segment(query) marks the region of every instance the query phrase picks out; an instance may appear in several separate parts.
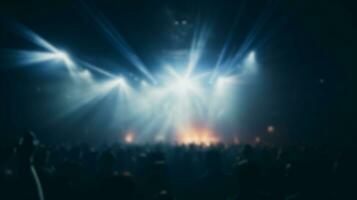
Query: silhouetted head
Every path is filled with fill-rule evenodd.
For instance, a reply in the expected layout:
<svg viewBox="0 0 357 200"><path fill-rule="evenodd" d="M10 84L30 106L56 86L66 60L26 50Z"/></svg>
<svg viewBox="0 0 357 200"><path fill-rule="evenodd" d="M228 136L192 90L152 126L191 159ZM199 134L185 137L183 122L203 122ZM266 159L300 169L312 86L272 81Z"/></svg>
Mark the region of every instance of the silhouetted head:
<svg viewBox="0 0 357 200"><path fill-rule="evenodd" d="M19 143L19 156L20 160L25 161L32 161L32 157L37 145L39 143L34 132L30 131L28 131L28 132L24 134L24 136L20 138Z"/></svg>

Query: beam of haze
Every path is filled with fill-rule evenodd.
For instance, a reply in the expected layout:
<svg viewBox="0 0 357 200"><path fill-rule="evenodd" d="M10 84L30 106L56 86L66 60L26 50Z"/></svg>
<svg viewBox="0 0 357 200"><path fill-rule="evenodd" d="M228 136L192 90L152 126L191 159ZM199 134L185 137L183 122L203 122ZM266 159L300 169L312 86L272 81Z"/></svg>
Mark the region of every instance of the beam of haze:
<svg viewBox="0 0 357 200"><path fill-rule="evenodd" d="M156 80L141 60L136 54L130 47L124 39L116 29L110 22L100 11L93 8L90 8L85 2L81 1L83 6L97 25L101 28L100 29L105 36L111 43L117 51L122 54L141 72L154 83L156 84L157 82Z"/></svg>
<svg viewBox="0 0 357 200"><path fill-rule="evenodd" d="M258 18L257 21L246 38L241 46L233 57L227 61L228 66L235 66L241 61L243 54L244 56L247 52L251 47L251 46L255 40L256 37L260 31L263 27L267 20L269 19L273 12L275 8L275 5L271 6L270 3L270 1L262 13Z"/></svg>
<svg viewBox="0 0 357 200"><path fill-rule="evenodd" d="M57 49L42 37L41 36L20 23L13 22L11 23L12 24L8 23L12 31L19 35L30 42L43 48L54 53Z"/></svg>
<svg viewBox="0 0 357 200"><path fill-rule="evenodd" d="M6 53L7 56L14 59L16 64L19 65L31 65L49 61L58 60L60 59L57 55L51 52L44 51L40 51L20 50L5 50L2 52Z"/></svg>
<svg viewBox="0 0 357 200"><path fill-rule="evenodd" d="M242 16L243 11L244 7L245 9L246 1L244 0L240 3L239 10L236 12L238 13L231 29L229 32L222 49L220 53L214 69L213 70L210 78L210 82L213 83L213 82L217 77L220 71L221 66L223 61L226 57L228 55L226 55L228 51L231 44L232 39L236 28Z"/></svg>
<svg viewBox="0 0 357 200"><path fill-rule="evenodd" d="M197 27L198 27L194 32L194 33L189 54L189 58L186 72L185 77L188 78L194 70L200 58L201 57L207 42L209 35L211 31L211 27L209 26L207 22L202 22L202 21L201 17L198 17L197 22Z"/></svg>
<svg viewBox="0 0 357 200"><path fill-rule="evenodd" d="M110 78L117 78L117 76L109 72L94 65L85 61L81 60L78 59L78 62L83 66L97 72Z"/></svg>

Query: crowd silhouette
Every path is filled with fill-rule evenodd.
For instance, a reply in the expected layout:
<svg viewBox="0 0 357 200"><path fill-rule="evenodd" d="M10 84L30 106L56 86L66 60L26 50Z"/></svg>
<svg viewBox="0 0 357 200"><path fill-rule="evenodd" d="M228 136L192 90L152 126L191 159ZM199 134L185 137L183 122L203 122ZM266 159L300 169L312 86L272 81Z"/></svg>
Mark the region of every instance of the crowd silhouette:
<svg viewBox="0 0 357 200"><path fill-rule="evenodd" d="M192 145L186 146L162 144L150 145L125 145L121 144L96 146L85 144L75 145L66 143L54 145L46 145L38 142L35 135L31 132L24 135L17 144L1 143L0 154L0 199L73 200L84 199L88 200L101 199L105 200L118 199L130 200L134 199L171 200L175 199L240 200L270 199L274 200L313 199L350 199L353 195L355 166L352 151L346 148L338 148L319 146L309 146L305 145L280 147L259 145L225 145L221 144L207 147Z"/></svg>

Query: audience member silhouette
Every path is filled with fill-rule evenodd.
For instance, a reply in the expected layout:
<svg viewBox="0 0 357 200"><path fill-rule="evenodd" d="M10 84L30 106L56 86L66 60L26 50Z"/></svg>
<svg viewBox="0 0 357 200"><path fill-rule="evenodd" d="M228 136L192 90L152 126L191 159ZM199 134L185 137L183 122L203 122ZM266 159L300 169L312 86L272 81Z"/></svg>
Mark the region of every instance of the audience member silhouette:
<svg viewBox="0 0 357 200"><path fill-rule="evenodd" d="M88 144L74 145L68 143L53 145L39 143L34 132L26 132L17 144L0 141L0 199L61 200L65 199L72 200L84 199L89 200L103 199L146 200L164 200L183 199L187 200L206 199L240 200L271 199L277 200L296 199L353 199L354 189L353 185L355 170L354 154L352 149L317 146L306 146L270 147L259 145L218 145L206 147L193 145L187 146L181 146L164 144L150 145L134 145L92 146Z"/></svg>

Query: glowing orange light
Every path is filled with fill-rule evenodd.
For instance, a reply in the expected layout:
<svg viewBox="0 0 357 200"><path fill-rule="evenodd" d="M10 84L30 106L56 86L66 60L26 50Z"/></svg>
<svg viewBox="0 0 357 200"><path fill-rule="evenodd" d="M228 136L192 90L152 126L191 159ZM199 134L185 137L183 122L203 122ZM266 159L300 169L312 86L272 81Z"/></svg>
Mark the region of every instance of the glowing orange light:
<svg viewBox="0 0 357 200"><path fill-rule="evenodd" d="M208 146L213 145L219 143L219 139L212 129L211 131L211 129L204 127L191 127L193 126L189 127L183 128L178 131L177 139L179 144L190 145L190 144Z"/></svg>
<svg viewBox="0 0 357 200"><path fill-rule="evenodd" d="M134 142L134 134L132 132L128 132L125 136L124 139L125 143L130 144Z"/></svg>

